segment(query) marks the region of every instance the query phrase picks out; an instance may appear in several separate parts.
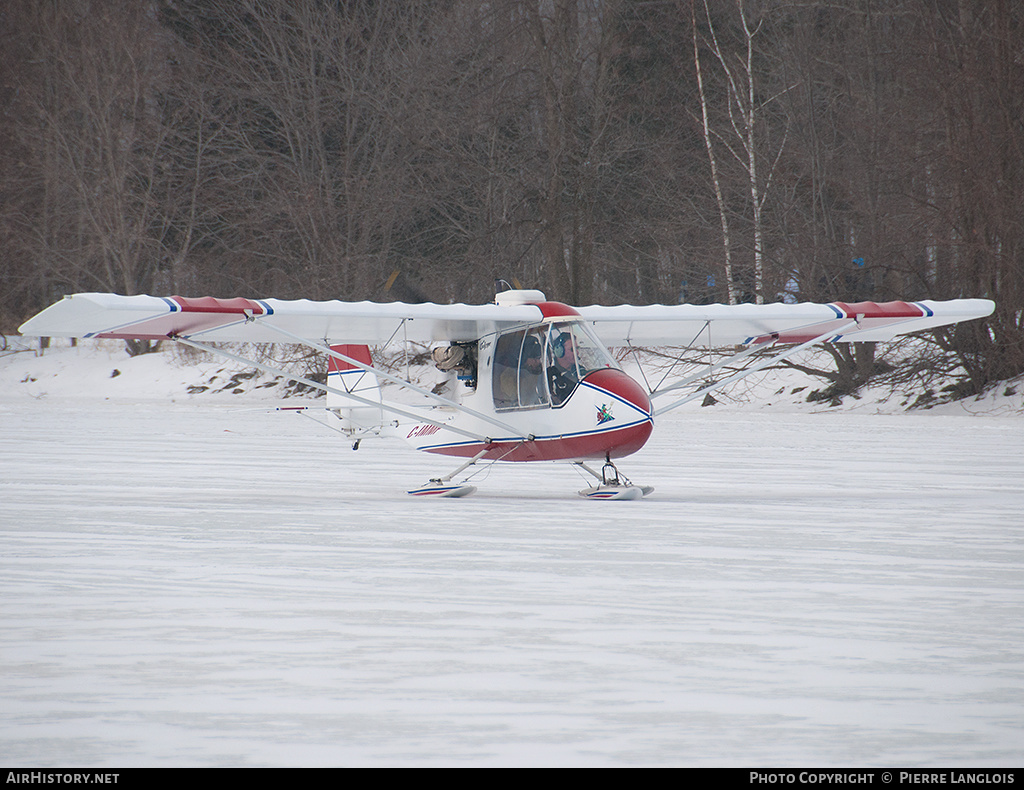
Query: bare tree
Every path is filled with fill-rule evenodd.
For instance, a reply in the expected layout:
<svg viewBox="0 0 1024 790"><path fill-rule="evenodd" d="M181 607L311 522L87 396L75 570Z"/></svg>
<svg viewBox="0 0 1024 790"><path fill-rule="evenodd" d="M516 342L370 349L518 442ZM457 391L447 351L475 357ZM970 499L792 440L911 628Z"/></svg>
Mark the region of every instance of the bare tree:
<svg viewBox="0 0 1024 790"><path fill-rule="evenodd" d="M710 167L711 175L722 233L723 257L723 264L729 304L737 304L739 300L733 273L732 250L732 242L728 211L724 195L709 117L708 97L704 87L703 65L700 56L700 48L696 10L696 0L691 0L691 16L694 66L701 113L701 127ZM705 14L710 15L705 3Z"/></svg>
<svg viewBox="0 0 1024 790"><path fill-rule="evenodd" d="M38 173L33 191L39 195L32 238L33 254L51 295L66 289L115 291L130 294L149 291L164 260L165 230L167 226L166 155L170 127L163 116L161 88L166 76L166 51L150 5L130 2L106 3L72 0L28 6L24 19L33 68L24 85L26 103L33 111L20 129L34 140L27 148ZM146 350L138 343L131 351Z"/></svg>
<svg viewBox="0 0 1024 790"><path fill-rule="evenodd" d="M926 205L937 221L932 239L935 254L921 257L922 272L931 292L941 297L986 295L996 300L996 312L986 324L978 322L941 335L942 344L956 352L969 375L968 392L977 392L992 381L1010 378L1024 372L1024 130L1019 120L1024 116L1024 9L1010 0L960 0L945 4L916 0L911 9L928 18L916 16L912 31L920 46L913 51L913 87L921 93L929 134L927 154L930 200Z"/></svg>
<svg viewBox="0 0 1024 790"><path fill-rule="evenodd" d="M755 43L763 30L764 16L749 18L745 0L735 0L734 6L739 34L738 47L734 49L726 44L713 16L708 0L701 0L703 8L704 41L718 65L724 78L725 90L722 100L726 106L727 123L723 131L713 130L708 123L705 138L711 160L716 162L711 144L713 138L718 140L742 167L746 175L749 209L751 213L753 245L753 289L755 302L763 303L765 292L765 243L764 210L778 161L785 147L787 130L783 129L780 140L773 145L769 144L767 130L762 131L762 116L766 106L778 97L772 96L764 97L757 83L756 52ZM707 111L707 100L701 75L702 117ZM700 67L699 49L695 42L695 64ZM734 285L730 276L730 300L735 298ZM768 155L768 164L761 163L765 152L775 150ZM694 36L697 37L696 14L691 10L694 21Z"/></svg>
<svg viewBox="0 0 1024 790"><path fill-rule="evenodd" d="M223 131L209 157L211 172L209 198L220 205L226 229L219 240L225 262L220 275L225 281L244 280L259 291L327 298L331 296L364 297L381 288L393 268L401 223L417 211L407 133L413 125L407 118L418 80L415 62L422 48L419 33L430 14L429 3L380 4L270 1L183 0L166 6L163 23L189 48L203 80L216 87L207 100Z"/></svg>

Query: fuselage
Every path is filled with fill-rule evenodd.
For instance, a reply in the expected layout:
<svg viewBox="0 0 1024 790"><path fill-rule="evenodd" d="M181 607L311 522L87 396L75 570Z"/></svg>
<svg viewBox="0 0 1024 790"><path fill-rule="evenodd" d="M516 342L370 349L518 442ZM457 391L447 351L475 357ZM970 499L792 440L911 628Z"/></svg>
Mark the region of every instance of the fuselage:
<svg viewBox="0 0 1024 790"><path fill-rule="evenodd" d="M571 307L555 302L538 303L545 319L539 323L512 328L479 339L476 346L477 362L475 386L462 393L461 402L466 411L431 409L430 418L446 425L407 423L399 427L400 435L417 449L438 454L465 457L479 456L489 460L520 461L620 458L636 452L646 443L653 429L650 400L645 389L618 367L613 358ZM474 440L448 429L448 425L485 436L487 441ZM493 415L503 428L474 416L471 412Z"/></svg>

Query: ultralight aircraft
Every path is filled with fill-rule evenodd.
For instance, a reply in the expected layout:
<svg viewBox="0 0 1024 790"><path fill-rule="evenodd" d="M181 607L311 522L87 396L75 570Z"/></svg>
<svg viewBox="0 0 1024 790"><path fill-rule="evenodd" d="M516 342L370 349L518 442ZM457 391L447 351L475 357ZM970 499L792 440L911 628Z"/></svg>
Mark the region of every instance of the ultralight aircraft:
<svg viewBox="0 0 1024 790"><path fill-rule="evenodd" d="M330 425L352 439L354 449L367 435L397 435L419 450L466 459L455 470L408 492L418 496L464 497L477 489L458 477L470 467L487 462L565 461L593 477L595 484L578 493L591 499L638 499L654 489L630 483L613 462L638 451L649 439L657 416L817 344L879 341L992 314L994 303L983 299L874 303L606 306L573 307L547 299L539 290L506 289L490 305L421 304L229 298L196 298L84 293L68 296L33 317L19 329L26 336L169 340L219 355L326 391ZM626 348L673 346L732 349L732 355L687 377L656 387L643 386L624 372L607 347ZM460 383L446 395L374 366L369 347L397 341L430 345L435 366ZM319 350L329 358L326 385L240 355L218 343L296 343ZM416 393L425 405L389 401L382 396L382 380ZM728 373L747 357L746 367Z"/></svg>

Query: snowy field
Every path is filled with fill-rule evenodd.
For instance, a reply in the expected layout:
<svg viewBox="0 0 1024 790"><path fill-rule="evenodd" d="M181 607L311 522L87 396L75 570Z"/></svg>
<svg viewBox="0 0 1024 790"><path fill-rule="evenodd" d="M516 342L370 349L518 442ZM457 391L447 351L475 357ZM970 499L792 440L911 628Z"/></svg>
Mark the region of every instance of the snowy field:
<svg viewBox="0 0 1024 790"><path fill-rule="evenodd" d="M480 493L464 500L414 500L403 491L454 465L389 441L367 442L355 453L341 437L295 415L252 411L259 398L182 394L184 378L214 375L141 358L113 378L110 362L78 349L34 360L27 353L0 360L0 748L6 763L36 767L417 765L1024 766L1024 417L1017 406L925 413L747 408L689 409L660 419L650 444L620 466L635 481L656 486L653 496L641 502L590 502L574 494L587 483L561 465L500 466L474 480ZM149 393L132 388L135 374L157 382Z"/></svg>

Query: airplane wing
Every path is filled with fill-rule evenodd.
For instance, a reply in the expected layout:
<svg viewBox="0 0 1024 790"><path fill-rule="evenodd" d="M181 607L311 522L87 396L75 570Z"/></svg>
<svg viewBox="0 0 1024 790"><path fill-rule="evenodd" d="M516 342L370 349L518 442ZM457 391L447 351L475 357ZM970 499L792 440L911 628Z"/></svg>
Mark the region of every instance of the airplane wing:
<svg viewBox="0 0 1024 790"><path fill-rule="evenodd" d="M281 342L283 332L308 341L332 340L373 346L392 339L418 342L471 341L508 327L542 321L545 312L535 304L450 305L232 298L234 299L134 296L84 292L66 297L23 324L19 331L31 336L160 339L175 335L206 341ZM963 299L948 301L714 305L590 306L575 309L608 346L648 346L671 345L721 347L765 342L802 343L817 338L834 342L877 341L992 314L995 303L982 299Z"/></svg>
<svg viewBox="0 0 1024 790"><path fill-rule="evenodd" d="M817 337L830 342L886 341L902 335L990 315L994 309L994 302L983 299L960 299L951 301L828 303L714 305L590 306L576 309L608 346L655 346L672 345L714 347L745 345L773 340L785 344L804 343Z"/></svg>
<svg viewBox="0 0 1024 790"><path fill-rule="evenodd" d="M452 305L263 299L234 299L135 296L95 293L69 295L32 318L20 327L21 334L36 336L159 340L174 335L209 341L248 342L283 342L279 329L309 341L337 340L349 343L375 345L392 339L426 343L437 341L472 341L508 326L542 320L541 310L534 305Z"/></svg>

